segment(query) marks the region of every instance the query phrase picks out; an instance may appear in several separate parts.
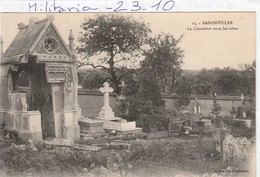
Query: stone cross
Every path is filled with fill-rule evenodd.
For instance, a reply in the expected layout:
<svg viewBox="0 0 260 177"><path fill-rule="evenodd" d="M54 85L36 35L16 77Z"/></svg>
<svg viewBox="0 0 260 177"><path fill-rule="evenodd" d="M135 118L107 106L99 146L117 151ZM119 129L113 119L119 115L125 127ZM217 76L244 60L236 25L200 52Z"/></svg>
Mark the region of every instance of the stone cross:
<svg viewBox="0 0 260 177"><path fill-rule="evenodd" d="M108 107L109 105L109 93L113 92L113 88L109 87L109 83L107 82L106 82L102 85L105 87L101 87L99 90L103 93L104 93L104 107Z"/></svg>
<svg viewBox="0 0 260 177"><path fill-rule="evenodd" d="M216 103L217 101L217 95L216 91L213 95L213 102Z"/></svg>
<svg viewBox="0 0 260 177"><path fill-rule="evenodd" d="M245 98L243 94L242 94L240 98L241 100L241 105L243 105L244 101Z"/></svg>

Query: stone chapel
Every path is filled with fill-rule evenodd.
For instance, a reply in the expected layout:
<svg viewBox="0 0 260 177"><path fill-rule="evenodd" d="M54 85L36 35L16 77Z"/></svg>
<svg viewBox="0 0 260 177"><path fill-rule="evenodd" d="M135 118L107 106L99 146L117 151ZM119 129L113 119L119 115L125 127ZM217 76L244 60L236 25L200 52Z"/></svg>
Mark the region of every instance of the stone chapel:
<svg viewBox="0 0 260 177"><path fill-rule="evenodd" d="M74 54L74 38L71 30L69 36L69 45L66 44L59 33L53 22L53 18L50 16L45 19L38 21L32 18L27 26L22 23L18 24L18 33L4 53L1 52L1 58L0 103L0 123L3 123L7 129L18 131L22 138L38 141L49 138L71 140L72 142L79 139L79 129L78 120L81 116L81 110L78 105L77 96L77 86L78 80L76 66L76 58Z"/></svg>

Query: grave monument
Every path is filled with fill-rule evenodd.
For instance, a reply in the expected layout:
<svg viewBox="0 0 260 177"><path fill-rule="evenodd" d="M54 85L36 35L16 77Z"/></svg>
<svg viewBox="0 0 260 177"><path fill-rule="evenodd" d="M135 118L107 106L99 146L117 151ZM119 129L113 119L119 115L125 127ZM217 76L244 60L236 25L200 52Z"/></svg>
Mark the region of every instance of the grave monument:
<svg viewBox="0 0 260 177"><path fill-rule="evenodd" d="M198 98L196 98L192 108L191 119L190 123L191 127L196 127L197 125L197 121L199 121L202 116L201 111L201 107L198 101Z"/></svg>
<svg viewBox="0 0 260 177"><path fill-rule="evenodd" d="M220 112L222 108L218 102L217 101L217 93L214 93L213 96L213 105L211 109L212 110L211 113L214 117L218 117L220 114Z"/></svg>
<svg viewBox="0 0 260 177"><path fill-rule="evenodd" d="M49 15L46 19L38 20L31 18L28 25L22 23L18 24L19 31L10 45L1 57L1 84L0 121L6 125L7 129L18 131L20 136L26 139L30 139L34 141L40 141L43 139L65 140L72 143L79 138L79 129L78 120L81 116L81 110L78 105L77 96L77 81L76 58L74 54L74 38L71 30L69 36L69 46L64 42L53 22L54 18ZM24 79L28 81L28 85L23 89L21 84Z"/></svg>
<svg viewBox="0 0 260 177"><path fill-rule="evenodd" d="M246 110L247 112L245 104L245 98L243 94L242 94L240 98L241 100L241 104L238 108L237 117L240 119L247 119L247 114Z"/></svg>
<svg viewBox="0 0 260 177"><path fill-rule="evenodd" d="M117 117L114 116L114 113L112 109L109 104L109 93L113 92L113 88L110 87L108 82L106 82L102 85L104 86L100 88L100 90L104 95L104 106L102 107L98 117L95 118L98 120L100 120L104 122L103 127L106 130L114 130L120 133L124 133L122 134L129 133L135 133L142 132L142 128L140 128L136 127L136 121L128 122L124 119Z"/></svg>
<svg viewBox="0 0 260 177"><path fill-rule="evenodd" d="M196 114L201 114L201 107L198 101L198 98L196 98L195 101L193 108L193 113Z"/></svg>
<svg viewBox="0 0 260 177"><path fill-rule="evenodd" d="M242 94L240 98L241 100L241 105L237 108L236 115L235 119L232 119L232 122L235 122L236 124L238 123L242 125L243 126L250 128L252 127L252 120L248 119L247 114L247 109L245 103L245 98L243 94Z"/></svg>

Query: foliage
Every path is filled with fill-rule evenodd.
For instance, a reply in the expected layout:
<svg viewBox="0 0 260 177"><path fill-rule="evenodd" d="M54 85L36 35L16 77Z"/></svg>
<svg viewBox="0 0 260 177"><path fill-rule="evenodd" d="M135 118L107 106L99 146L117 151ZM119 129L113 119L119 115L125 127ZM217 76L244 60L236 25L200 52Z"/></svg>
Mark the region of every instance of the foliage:
<svg viewBox="0 0 260 177"><path fill-rule="evenodd" d="M163 130L165 129L167 123L167 119L165 107L165 103L161 95L159 86L151 73L151 70L146 68L141 68L139 72L139 85L138 90L136 93L129 96L129 113L128 120L134 120L138 122L136 123L143 127L144 132L151 132Z"/></svg>
<svg viewBox="0 0 260 177"><path fill-rule="evenodd" d="M255 61L250 65L241 65L241 69L239 70L228 67L222 69L218 68L210 69L202 69L195 78L196 81L193 87L193 92L195 92L203 94L207 94L216 92L221 95L239 95L242 93L245 95L254 96L255 94Z"/></svg>
<svg viewBox="0 0 260 177"><path fill-rule="evenodd" d="M223 69L217 68L211 69L209 70L205 69L201 70L199 74L198 75L198 80L201 81L209 83L212 85L212 92L216 92L223 95L235 93L240 92L238 91L239 83L238 71L232 68L228 67Z"/></svg>
<svg viewBox="0 0 260 177"><path fill-rule="evenodd" d="M146 100L139 94L136 94L135 96L130 99L129 114L127 118L128 120L132 120L137 122L137 126L141 126L143 129L143 131L147 133L161 131L166 130L168 121L168 117L166 115L166 111L164 107L162 106L157 106L152 103L152 101Z"/></svg>
<svg viewBox="0 0 260 177"><path fill-rule="evenodd" d="M168 35L162 34L158 36L150 39L149 43L152 47L145 51L145 60L141 64L141 68L132 74L132 77L127 79L133 84L131 95L128 91L128 94L130 102L129 107L129 114L128 119L135 120L138 124L142 126L145 132L150 132L161 131L167 129L168 125L168 121L169 115L165 108L165 103L161 95L161 91L165 91L166 87L175 83L176 77L179 75L176 73L180 72L180 67L182 56L182 50L176 46L180 41L180 39L176 40L172 35L166 34Z"/></svg>
<svg viewBox="0 0 260 177"><path fill-rule="evenodd" d="M226 132L225 135L225 137L223 141L223 149L224 151L223 155L225 160L236 159L244 160L248 158L250 154L251 142L245 137L233 137L231 134ZM219 152L221 152L220 139L219 133L218 131L215 135L214 133L213 139L215 140L216 146L216 150Z"/></svg>
<svg viewBox="0 0 260 177"><path fill-rule="evenodd" d="M176 85L177 85L177 88L176 93L177 93L179 97L178 100L178 104L179 106L183 105L188 106L190 102L189 96L191 95L191 87L190 83L186 81L185 77L181 77L183 78L179 80Z"/></svg>
<svg viewBox="0 0 260 177"><path fill-rule="evenodd" d="M162 92L166 92L168 90L172 91L172 89L177 79L180 75L181 71L181 67L183 55L183 50L177 45L180 43L183 36L182 36L178 39L174 39L173 35L163 33L149 40L149 42L150 48L144 52L145 58L145 59L142 63L142 68L148 68L153 72L151 73L156 80L159 85Z"/></svg>
<svg viewBox="0 0 260 177"><path fill-rule="evenodd" d="M79 84L81 84L84 89L91 89L96 90L94 89L99 89L107 79L108 77L108 73L106 71L102 70L88 70L84 72L79 72L78 75Z"/></svg>
<svg viewBox="0 0 260 177"><path fill-rule="evenodd" d="M27 141L23 140L19 135L19 134L20 133L15 130L10 130L6 129L6 128L5 124L4 124L0 126L0 132L1 130L0 136L6 137L4 138L9 140L10 141L6 141L7 145L13 143L20 145L21 144L27 143Z"/></svg>
<svg viewBox="0 0 260 177"><path fill-rule="evenodd" d="M240 77L240 87L241 93L244 93L246 95L255 96L256 88L256 60L255 60L251 63L253 64L248 65L246 64L241 66Z"/></svg>
<svg viewBox="0 0 260 177"><path fill-rule="evenodd" d="M52 176L55 174L62 174L54 176L110 176L107 174L115 174L123 176L128 176L129 173L136 172L140 169L144 170L147 166L145 165L149 164L148 171L155 171L160 168L166 169L183 170L190 172L195 172L199 173L204 172L211 172L220 169L220 164L212 155L214 151L213 141L213 137L206 137L202 138L201 148L198 144L198 139L196 138L183 139L184 138L170 138L146 140L139 139L129 141L131 144L131 148L126 150L124 149L107 149L96 152L74 150L67 147L56 147L52 150L40 149L33 151L29 149L21 150L18 146L14 146L4 139L0 137L0 155L3 166L1 168L5 167L12 174L16 173L22 176L44 176ZM240 164L244 170L246 161ZM200 148L202 152L202 161L199 152ZM44 175L39 175L40 173Z"/></svg>
<svg viewBox="0 0 260 177"><path fill-rule="evenodd" d="M141 69L135 69L123 68L121 72L123 76L124 79L123 79L125 82L125 86L123 95L127 96L131 96L137 93L140 85L140 74L139 70Z"/></svg>
<svg viewBox="0 0 260 177"><path fill-rule="evenodd" d="M146 162L150 164L155 164L161 167L162 164L171 168L178 169L182 169L186 171L192 170L193 171L199 171L200 173L206 171L213 171L219 169L219 162L205 155L213 153L214 149L212 138L206 138L206 137L202 139L202 143L203 161L200 160L198 142L197 138L188 140L176 139L165 139L151 140L141 141L133 144L134 148L131 154L131 162L137 164L135 168L139 168L144 166Z"/></svg>
<svg viewBox="0 0 260 177"><path fill-rule="evenodd" d="M216 116L219 115L222 108L221 105L216 101L218 100L214 100L213 103L212 109L211 113Z"/></svg>
<svg viewBox="0 0 260 177"><path fill-rule="evenodd" d="M197 74L191 73L184 73L183 76L184 77L186 78L186 81L190 83L191 87L191 92L195 94L203 95L207 95L211 92L212 88L211 82L207 81L199 80Z"/></svg>
<svg viewBox="0 0 260 177"><path fill-rule="evenodd" d="M80 26L83 30L79 38L80 46L77 47L77 52L85 57L83 61L79 61L80 65L89 65L96 69L98 67L107 70L110 75L110 79L114 85L115 92L119 94L121 88L119 87L122 76L120 72L119 68L123 66L128 62L134 62L134 61L140 53L140 49L145 42L151 30L143 21L134 19L130 16L114 14L104 15L103 13L102 15L98 14L93 18L85 19L85 22Z"/></svg>

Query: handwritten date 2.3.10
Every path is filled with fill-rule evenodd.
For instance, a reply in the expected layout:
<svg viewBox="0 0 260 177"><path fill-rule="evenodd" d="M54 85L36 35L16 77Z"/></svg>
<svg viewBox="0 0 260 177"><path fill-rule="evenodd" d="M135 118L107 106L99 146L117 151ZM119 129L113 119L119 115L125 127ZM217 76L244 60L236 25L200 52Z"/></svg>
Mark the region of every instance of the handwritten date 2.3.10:
<svg viewBox="0 0 260 177"><path fill-rule="evenodd" d="M139 12L137 11L143 12L148 11L146 12L159 11L170 11L174 9L175 5L175 1L173 0L163 0L151 1L148 3L141 3L144 1L115 1L115 3L110 3L106 5L99 3L100 4L94 3L88 4L88 2L86 1L77 1L73 2L73 1L62 3L66 1L58 1L52 0L54 1L42 1L32 2L28 3L28 11L31 12L85 12L102 12L100 11L109 12Z"/></svg>

